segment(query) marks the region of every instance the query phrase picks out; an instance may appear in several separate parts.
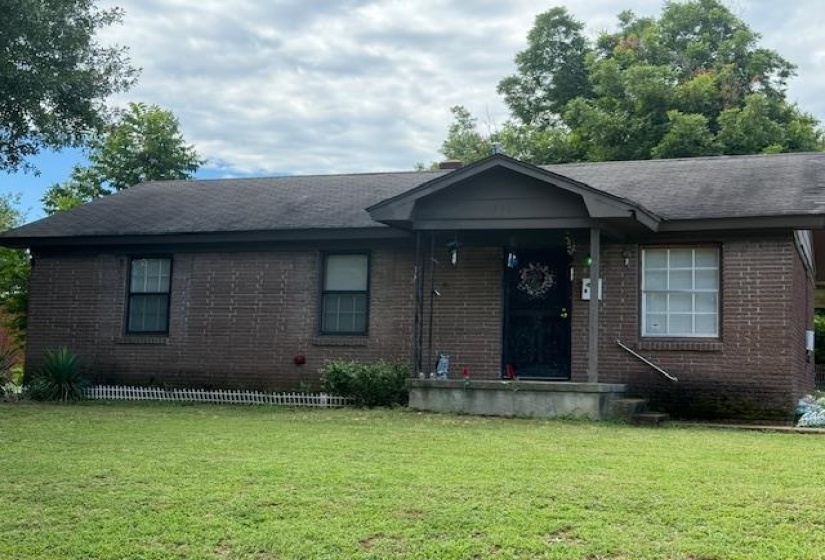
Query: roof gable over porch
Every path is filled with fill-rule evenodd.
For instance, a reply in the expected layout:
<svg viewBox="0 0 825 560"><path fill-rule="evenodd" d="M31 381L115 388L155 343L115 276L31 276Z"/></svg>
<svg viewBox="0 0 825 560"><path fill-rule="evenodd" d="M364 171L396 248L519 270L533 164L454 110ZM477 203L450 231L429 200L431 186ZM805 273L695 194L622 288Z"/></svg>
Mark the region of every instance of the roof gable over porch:
<svg viewBox="0 0 825 560"><path fill-rule="evenodd" d="M429 181L411 190L367 208L373 220L404 229L425 230L479 230L546 228L585 228L606 222L622 228L639 228L656 231L661 218L640 205L599 190L560 174L501 155L494 156Z"/></svg>

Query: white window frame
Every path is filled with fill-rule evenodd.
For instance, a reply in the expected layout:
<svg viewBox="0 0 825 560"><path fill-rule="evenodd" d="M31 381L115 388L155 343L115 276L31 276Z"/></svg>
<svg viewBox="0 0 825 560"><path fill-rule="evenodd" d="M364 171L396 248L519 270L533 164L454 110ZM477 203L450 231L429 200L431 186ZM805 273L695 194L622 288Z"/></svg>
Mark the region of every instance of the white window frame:
<svg viewBox="0 0 825 560"><path fill-rule="evenodd" d="M675 246L673 247L646 247L642 249L641 270L641 333L642 337L673 338L711 338L718 339L720 335L720 318L721 304L720 295L721 277L720 273L721 269L720 252L719 247L713 246ZM664 315L667 319L667 324L664 332L649 332L648 317L648 294L660 294L668 296L667 308L664 313L654 313ZM692 270L691 289L670 289L670 272L675 271ZM691 294L692 309L689 313L683 312L670 312L670 294ZM691 315L691 332L671 332L670 323L671 315ZM716 288L696 288L696 271L714 271L716 275ZM692 250L692 263L690 267L671 266L671 251ZM716 295L716 308L714 313L697 311L697 297L700 294ZM702 332L696 333L696 317L702 315L715 315L715 327L713 333ZM647 272L664 272L667 283L665 289L647 289ZM696 250L713 250L715 254L715 266L696 266ZM666 266L648 270L646 264L650 252L666 253Z"/></svg>

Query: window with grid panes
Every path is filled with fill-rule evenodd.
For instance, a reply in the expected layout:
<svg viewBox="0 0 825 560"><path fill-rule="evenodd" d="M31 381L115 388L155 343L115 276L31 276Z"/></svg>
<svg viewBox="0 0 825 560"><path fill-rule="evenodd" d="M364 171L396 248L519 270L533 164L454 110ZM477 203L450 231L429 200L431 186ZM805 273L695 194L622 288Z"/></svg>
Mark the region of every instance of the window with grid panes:
<svg viewBox="0 0 825 560"><path fill-rule="evenodd" d="M361 335L367 333L368 317L369 258L367 254L327 254L324 258L323 285L321 317L321 334L342 334Z"/></svg>
<svg viewBox="0 0 825 560"><path fill-rule="evenodd" d="M713 246L693 248L646 248L642 252L642 336L699 337L719 337L719 250Z"/></svg>
<svg viewBox="0 0 825 560"><path fill-rule="evenodd" d="M171 258L132 258L130 265L130 273L127 326L126 331L131 334L168 334L168 328L171 268Z"/></svg>

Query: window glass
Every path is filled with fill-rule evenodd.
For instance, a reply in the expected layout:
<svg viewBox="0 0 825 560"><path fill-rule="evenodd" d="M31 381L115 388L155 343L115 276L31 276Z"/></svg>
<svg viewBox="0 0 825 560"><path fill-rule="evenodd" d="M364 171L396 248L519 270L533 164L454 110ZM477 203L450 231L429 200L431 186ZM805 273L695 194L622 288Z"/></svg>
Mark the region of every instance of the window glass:
<svg viewBox="0 0 825 560"><path fill-rule="evenodd" d="M652 290L665 290L667 287L667 273L665 269L664 271L653 271L645 273L645 288Z"/></svg>
<svg viewBox="0 0 825 560"><path fill-rule="evenodd" d="M692 322L693 316L688 314L670 314L669 319L668 332L673 333L690 333L693 329Z"/></svg>
<svg viewBox="0 0 825 560"><path fill-rule="evenodd" d="M715 314L709 314L705 315L696 315L696 334L707 336L715 336L717 332L717 320L718 316Z"/></svg>
<svg viewBox="0 0 825 560"><path fill-rule="evenodd" d="M671 293L668 298L669 304L669 312L691 313L693 310L693 295L688 293Z"/></svg>
<svg viewBox="0 0 825 560"><path fill-rule="evenodd" d="M667 334L667 315L663 314L648 314L646 317L646 322L648 330L648 334Z"/></svg>
<svg viewBox="0 0 825 560"><path fill-rule="evenodd" d="M719 254L716 248L669 248L665 249L647 249L643 250L642 292L642 332L643 336L714 337L719 335Z"/></svg>
<svg viewBox="0 0 825 560"><path fill-rule="evenodd" d="M325 291L367 291L367 255L328 255L326 260Z"/></svg>
<svg viewBox="0 0 825 560"><path fill-rule="evenodd" d="M718 253L716 249L706 248L701 249L695 249L696 267L705 267L714 269L718 269Z"/></svg>
<svg viewBox="0 0 825 560"><path fill-rule="evenodd" d="M691 249L672 249L670 251L669 268L691 268L693 265L693 253Z"/></svg>
<svg viewBox="0 0 825 560"><path fill-rule="evenodd" d="M695 286L697 290L718 290L718 272L716 269L704 268L695 270Z"/></svg>
<svg viewBox="0 0 825 560"><path fill-rule="evenodd" d="M132 259L130 269L128 312L126 329L127 333L168 333L169 296L170 286L171 259L165 258L155 258L145 259Z"/></svg>
<svg viewBox="0 0 825 560"><path fill-rule="evenodd" d="M653 293L647 295L647 310L652 313L667 313L667 295L659 293Z"/></svg>
<svg viewBox="0 0 825 560"><path fill-rule="evenodd" d="M667 269L667 253L662 251L654 251L646 254L645 262L645 266L646 270L657 269Z"/></svg>
<svg viewBox="0 0 825 560"><path fill-rule="evenodd" d="M693 271L689 269L687 270L676 270L670 269L668 277L669 281L668 288L670 290L689 290L692 288L693 280Z"/></svg>
<svg viewBox="0 0 825 560"><path fill-rule="evenodd" d="M132 261L131 282L130 292L139 293L148 293L167 292L169 288L170 259L136 259Z"/></svg>
<svg viewBox="0 0 825 560"><path fill-rule="evenodd" d="M695 295L696 306L695 310L700 313L718 313L718 295L715 293L700 293Z"/></svg>
<svg viewBox="0 0 825 560"><path fill-rule="evenodd" d="M364 334L367 330L367 315L369 260L366 254L336 254L325 256L322 301L321 330L323 334Z"/></svg>

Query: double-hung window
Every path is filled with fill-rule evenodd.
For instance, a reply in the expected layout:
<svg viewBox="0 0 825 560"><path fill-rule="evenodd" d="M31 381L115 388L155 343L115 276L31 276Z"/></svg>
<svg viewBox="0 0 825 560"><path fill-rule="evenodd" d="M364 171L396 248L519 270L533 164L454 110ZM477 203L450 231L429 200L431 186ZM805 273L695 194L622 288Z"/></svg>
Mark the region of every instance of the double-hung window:
<svg viewBox="0 0 825 560"><path fill-rule="evenodd" d="M646 248L642 253L642 336L691 337L719 337L719 250L714 247L695 248Z"/></svg>
<svg viewBox="0 0 825 560"><path fill-rule="evenodd" d="M321 320L321 334L339 334L362 335L367 333L368 316L369 258L367 254L328 254L324 256Z"/></svg>
<svg viewBox="0 0 825 560"><path fill-rule="evenodd" d="M130 265L130 272L127 325L126 332L132 334L168 334L171 267L171 258L132 258Z"/></svg>

